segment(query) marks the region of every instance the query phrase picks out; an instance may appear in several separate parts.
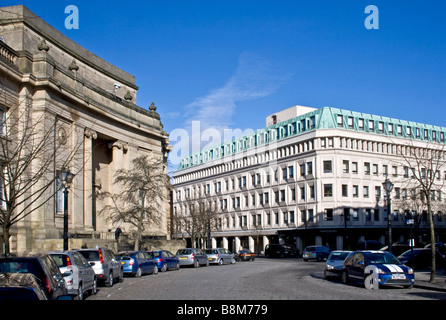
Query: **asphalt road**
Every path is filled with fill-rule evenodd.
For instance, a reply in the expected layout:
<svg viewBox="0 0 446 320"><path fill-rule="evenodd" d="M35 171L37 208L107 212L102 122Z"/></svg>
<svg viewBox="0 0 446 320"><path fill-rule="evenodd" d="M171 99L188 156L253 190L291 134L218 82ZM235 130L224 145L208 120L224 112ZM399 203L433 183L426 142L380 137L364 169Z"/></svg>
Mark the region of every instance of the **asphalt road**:
<svg viewBox="0 0 446 320"><path fill-rule="evenodd" d="M239 262L233 265L216 266L212 265L208 267L192 268L183 267L177 271L170 271L153 275L146 275L140 278L126 277L123 282L115 284L112 288L100 287L97 295L87 297L87 300L191 300L197 301L210 300L266 301L271 300L432 300L446 300L446 293L438 292L415 288L410 289L396 288L388 288L376 290L367 290L361 285L345 285L337 280L327 280L323 279L324 262L305 262L301 259L274 259L258 258L253 262Z"/></svg>

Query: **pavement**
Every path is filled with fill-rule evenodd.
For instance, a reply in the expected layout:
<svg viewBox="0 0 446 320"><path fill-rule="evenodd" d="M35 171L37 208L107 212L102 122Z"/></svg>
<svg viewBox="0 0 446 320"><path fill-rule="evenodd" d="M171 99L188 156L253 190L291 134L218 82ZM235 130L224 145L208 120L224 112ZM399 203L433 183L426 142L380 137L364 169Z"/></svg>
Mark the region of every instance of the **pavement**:
<svg viewBox="0 0 446 320"><path fill-rule="evenodd" d="M420 288L437 291L446 292L446 270L444 269L439 269L441 270L437 270L434 283L429 283L430 277L430 270L425 270L415 271L415 282L414 287L416 288Z"/></svg>

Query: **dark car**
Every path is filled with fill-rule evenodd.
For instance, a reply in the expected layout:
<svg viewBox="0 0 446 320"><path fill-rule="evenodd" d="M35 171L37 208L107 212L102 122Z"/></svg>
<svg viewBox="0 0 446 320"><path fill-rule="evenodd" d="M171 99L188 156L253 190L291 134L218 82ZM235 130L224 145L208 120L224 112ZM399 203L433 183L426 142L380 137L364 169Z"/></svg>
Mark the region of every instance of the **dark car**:
<svg viewBox="0 0 446 320"><path fill-rule="evenodd" d="M298 255L296 250L292 247L288 245L272 244L267 244L265 248L265 255L267 258L272 257L281 257L279 258L288 257L295 257Z"/></svg>
<svg viewBox="0 0 446 320"><path fill-rule="evenodd" d="M51 256L46 253L40 253L36 254L13 257L4 257L0 258L0 273L30 273L35 275L41 282L49 300L57 300L63 298L68 295L66 284L64 279L57 265Z"/></svg>
<svg viewBox="0 0 446 320"><path fill-rule="evenodd" d="M342 281L345 285L351 281L358 281L364 284L365 288L370 289L379 289L380 286L385 286L396 285L410 288L414 285L415 279L413 270L409 267L402 264L392 253L381 251L370 251L362 250L354 252L346 258L343 265Z"/></svg>
<svg viewBox="0 0 446 320"><path fill-rule="evenodd" d="M48 300L46 294L37 277L32 274L28 273L0 273L0 301L27 301L44 300Z"/></svg>
<svg viewBox="0 0 446 320"><path fill-rule="evenodd" d="M235 257L236 261L255 261L255 254L249 250L247 249L243 249L236 253Z"/></svg>
<svg viewBox="0 0 446 320"><path fill-rule="evenodd" d="M399 256L398 255L398 259L404 264L413 268L417 270L431 268L432 262L432 253L431 248L414 248L412 257L412 250L408 250ZM446 263L444 258L438 250L436 250L436 268L442 268L446 267Z"/></svg>
<svg viewBox="0 0 446 320"><path fill-rule="evenodd" d="M119 252L116 256L121 262L123 269L124 274L131 275L136 277L140 277L145 274L158 274L158 267L152 255L149 254L143 251L126 251L124 252Z"/></svg>
<svg viewBox="0 0 446 320"><path fill-rule="evenodd" d="M379 250L385 246L384 244L378 241L374 240L366 240L364 241L359 242L354 246L354 250Z"/></svg>
<svg viewBox="0 0 446 320"><path fill-rule="evenodd" d="M381 251L388 251L392 253L394 255L397 257L406 251L410 249L410 247L408 244L396 242L392 244L391 249L390 251L388 250L388 246L385 246L379 249Z"/></svg>
<svg viewBox="0 0 446 320"><path fill-rule="evenodd" d="M302 256L304 261L307 261L311 259L316 259L314 260L321 261L327 259L331 252L331 250L326 246L319 245L315 245L313 246L307 246L304 250Z"/></svg>
<svg viewBox="0 0 446 320"><path fill-rule="evenodd" d="M179 259L180 258L169 251L165 250L159 250L157 251L148 251L147 253L151 254L154 258L156 263L157 263L158 267L161 272L164 272L168 270L179 270L180 266Z"/></svg>

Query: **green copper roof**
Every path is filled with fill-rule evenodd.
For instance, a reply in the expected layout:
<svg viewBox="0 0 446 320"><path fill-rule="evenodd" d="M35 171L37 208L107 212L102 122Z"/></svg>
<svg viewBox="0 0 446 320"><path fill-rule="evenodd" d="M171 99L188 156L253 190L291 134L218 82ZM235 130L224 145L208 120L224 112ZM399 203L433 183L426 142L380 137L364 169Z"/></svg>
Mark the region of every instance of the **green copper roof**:
<svg viewBox="0 0 446 320"><path fill-rule="evenodd" d="M432 142L445 143L446 128L413 122L340 109L331 107L325 107L265 128L252 133L212 147L204 149L198 152L182 158L178 171L181 170L219 159L274 142L279 141L305 133L316 130L336 128L389 136L402 138L413 139Z"/></svg>

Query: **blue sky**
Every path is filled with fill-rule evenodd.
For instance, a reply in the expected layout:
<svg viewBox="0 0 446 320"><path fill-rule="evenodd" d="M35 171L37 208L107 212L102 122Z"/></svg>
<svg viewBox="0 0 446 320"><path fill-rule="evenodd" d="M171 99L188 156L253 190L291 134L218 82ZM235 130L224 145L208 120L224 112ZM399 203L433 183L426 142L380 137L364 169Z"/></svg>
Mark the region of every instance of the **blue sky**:
<svg viewBox="0 0 446 320"><path fill-rule="evenodd" d="M0 6L24 4L50 24L95 54L134 75L139 86L138 105L147 108L154 100L167 132L180 128L189 129L192 120L200 121L202 128L258 129L265 127L265 116L295 105L317 107L329 106L442 126L446 126L446 1L350 0L147 0L143 1L25 0L19 1L1 0ZM79 10L79 29L67 30L64 25L67 15L64 11L67 5L76 5ZM368 5L375 5L379 10L379 29L366 30L364 22L368 15L364 11Z"/></svg>

